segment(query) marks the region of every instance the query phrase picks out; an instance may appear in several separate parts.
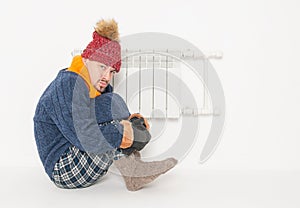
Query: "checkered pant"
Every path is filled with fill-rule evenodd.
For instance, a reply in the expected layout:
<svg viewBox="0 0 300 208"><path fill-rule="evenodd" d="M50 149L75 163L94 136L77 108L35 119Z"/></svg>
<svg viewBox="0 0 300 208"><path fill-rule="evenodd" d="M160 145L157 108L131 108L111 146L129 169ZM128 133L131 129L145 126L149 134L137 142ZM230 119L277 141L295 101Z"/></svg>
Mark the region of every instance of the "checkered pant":
<svg viewBox="0 0 300 208"><path fill-rule="evenodd" d="M71 146L60 158L58 162L55 165L52 175L52 180L57 187L69 189L74 188L82 188L87 187L95 183L99 179L103 177L107 172L113 161L119 159L125 155L118 150L115 150L99 155L87 153L78 149L74 146Z"/></svg>

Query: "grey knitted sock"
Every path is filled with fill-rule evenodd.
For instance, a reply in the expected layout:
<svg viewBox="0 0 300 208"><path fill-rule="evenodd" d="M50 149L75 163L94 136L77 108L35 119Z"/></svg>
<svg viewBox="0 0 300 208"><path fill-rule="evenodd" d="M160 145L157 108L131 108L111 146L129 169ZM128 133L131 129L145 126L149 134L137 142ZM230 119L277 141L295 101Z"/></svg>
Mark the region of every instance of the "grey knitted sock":
<svg viewBox="0 0 300 208"><path fill-rule="evenodd" d="M129 156L121 158L121 159L114 161L115 166L118 168L124 179L126 186L129 191L136 191L140 189L145 185L155 180L159 176L164 173L165 173L172 168L177 164L177 160L173 158L169 158L161 161L145 162L141 160L139 152L135 152Z"/></svg>

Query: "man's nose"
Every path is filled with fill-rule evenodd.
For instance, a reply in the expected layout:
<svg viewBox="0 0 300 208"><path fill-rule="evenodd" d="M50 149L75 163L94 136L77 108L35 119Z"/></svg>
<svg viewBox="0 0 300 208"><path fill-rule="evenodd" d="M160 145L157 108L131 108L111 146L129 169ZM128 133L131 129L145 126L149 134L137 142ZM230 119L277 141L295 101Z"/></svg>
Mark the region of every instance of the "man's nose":
<svg viewBox="0 0 300 208"><path fill-rule="evenodd" d="M110 68L109 68L105 70L102 76L102 78L106 78L104 79L109 80L110 76Z"/></svg>

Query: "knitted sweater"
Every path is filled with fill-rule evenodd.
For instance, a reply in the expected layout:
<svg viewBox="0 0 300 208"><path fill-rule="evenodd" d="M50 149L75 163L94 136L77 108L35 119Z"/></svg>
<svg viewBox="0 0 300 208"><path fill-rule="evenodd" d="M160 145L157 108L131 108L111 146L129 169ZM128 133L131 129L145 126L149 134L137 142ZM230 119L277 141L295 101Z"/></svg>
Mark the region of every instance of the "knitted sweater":
<svg viewBox="0 0 300 208"><path fill-rule="evenodd" d="M47 88L41 97L37 105L34 117L34 131L38 152L46 172L51 179L52 177L52 172L55 164L66 150L73 145L83 151L97 154L101 154L119 147L122 140L123 127L121 124L109 123L104 126L99 127L95 114L95 98L90 98L88 88L81 76L73 72L64 69L59 72L57 76ZM103 94L112 92L112 88L109 84ZM126 113L124 119L131 114Z"/></svg>

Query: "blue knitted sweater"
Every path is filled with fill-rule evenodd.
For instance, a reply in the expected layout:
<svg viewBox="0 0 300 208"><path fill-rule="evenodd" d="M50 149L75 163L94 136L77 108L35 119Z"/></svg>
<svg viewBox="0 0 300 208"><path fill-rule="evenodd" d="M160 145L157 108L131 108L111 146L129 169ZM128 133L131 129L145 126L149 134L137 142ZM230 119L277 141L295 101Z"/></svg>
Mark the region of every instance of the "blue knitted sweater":
<svg viewBox="0 0 300 208"><path fill-rule="evenodd" d="M111 118L96 118L95 105L95 101L100 100L97 97L93 99L89 97L89 92L84 80L76 73L64 69L61 70L42 95L37 105L34 117L34 133L38 151L40 158L49 177L52 178L52 172L55 164L66 150L73 145L83 151L97 154L101 154L119 147L121 143L123 135L123 126L118 123L109 123L104 126L99 126L97 119L103 121L109 121ZM99 97L103 97L105 102L109 101L105 95L112 94L112 88L109 84L103 93ZM126 106L123 105L123 113L119 119L126 119L130 114Z"/></svg>

